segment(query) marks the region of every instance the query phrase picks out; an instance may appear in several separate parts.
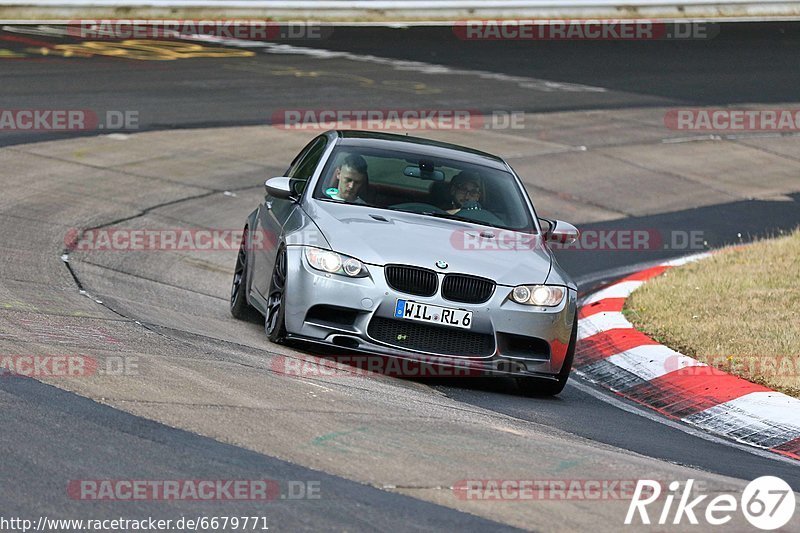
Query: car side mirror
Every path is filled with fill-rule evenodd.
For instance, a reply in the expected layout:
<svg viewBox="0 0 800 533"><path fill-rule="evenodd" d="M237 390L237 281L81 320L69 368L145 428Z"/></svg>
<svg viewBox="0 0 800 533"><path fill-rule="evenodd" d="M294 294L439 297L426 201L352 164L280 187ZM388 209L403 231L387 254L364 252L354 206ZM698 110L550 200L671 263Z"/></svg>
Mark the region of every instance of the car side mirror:
<svg viewBox="0 0 800 533"><path fill-rule="evenodd" d="M274 177L266 180L265 185L266 193L274 198L295 200L297 199L292 188L291 178L285 177Z"/></svg>
<svg viewBox="0 0 800 533"><path fill-rule="evenodd" d="M546 241L561 244L572 244L578 239L580 232L575 226L566 222L559 220L539 218L543 225L544 235Z"/></svg>

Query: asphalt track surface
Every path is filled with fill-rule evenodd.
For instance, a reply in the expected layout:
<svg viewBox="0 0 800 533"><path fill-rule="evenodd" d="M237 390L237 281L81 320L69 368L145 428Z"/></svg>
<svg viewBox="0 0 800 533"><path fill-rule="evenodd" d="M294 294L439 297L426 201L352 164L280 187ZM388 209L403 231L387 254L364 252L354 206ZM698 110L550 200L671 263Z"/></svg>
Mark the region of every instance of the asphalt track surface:
<svg viewBox="0 0 800 533"><path fill-rule="evenodd" d="M523 110L527 112L677 105L796 102L800 76L797 61L800 43L797 24L761 26L725 26L713 41L625 43L462 43L447 29L338 29L326 42L300 45L445 65L603 88L603 92L566 91L523 93L498 85L493 92L480 94L454 84L446 94L405 91L426 78L413 71L398 70L393 85L375 85L369 64L338 59L318 77L301 74L308 71L321 72L313 57L301 54L270 55L267 63L258 55L246 60L223 58L162 62L135 62L123 59L94 57L71 62L48 54L1 61L3 108L137 109L141 131L265 124L279 108L355 108L368 99L371 108L466 108ZM307 479L311 476L305 467L140 418L30 379L0 379L2 441L5 452L0 493L6 515L75 516L87 512L86 504L63 499L63 484L92 466L99 477L201 479L244 478ZM514 387L502 381L459 383L444 380L426 384L456 401L670 463L744 480L775 474L800 491L800 469L793 463L755 455L726 443L708 441L603 400L605 394L585 383L568 387L557 399L533 401L509 392ZM322 501L276 502L269 509L270 523L290 529L328 528L345 530L500 529L501 524L417 499L314 471L325 487ZM778 203L754 199L597 223L605 228L703 229L713 248L738 241L730 236L741 232L743 241L800 225L800 195L793 194L790 201ZM676 255L666 250L652 253L599 253L588 262L580 255L562 254L560 261L580 281L583 292L638 266ZM197 505L126 503L126 515L169 515L197 513ZM3 31L0 46L17 51L70 40ZM66 137L39 133L0 133L0 147ZM203 505L203 515L256 511L253 505L224 503L217 511L211 503ZM91 507L92 518L118 516L121 507L100 502ZM361 77L349 90L341 90L341 79Z"/></svg>

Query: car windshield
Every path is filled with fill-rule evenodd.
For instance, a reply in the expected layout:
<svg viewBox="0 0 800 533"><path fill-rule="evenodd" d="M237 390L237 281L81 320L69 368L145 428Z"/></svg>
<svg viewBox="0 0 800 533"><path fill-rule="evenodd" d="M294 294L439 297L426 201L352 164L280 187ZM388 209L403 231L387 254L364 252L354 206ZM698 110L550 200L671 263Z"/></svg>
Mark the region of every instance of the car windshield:
<svg viewBox="0 0 800 533"><path fill-rule="evenodd" d="M405 152L360 147L340 146L332 154L314 192L314 198L320 200L347 203L465 221L516 231L535 232L535 226L523 192L510 172L448 159Z"/></svg>

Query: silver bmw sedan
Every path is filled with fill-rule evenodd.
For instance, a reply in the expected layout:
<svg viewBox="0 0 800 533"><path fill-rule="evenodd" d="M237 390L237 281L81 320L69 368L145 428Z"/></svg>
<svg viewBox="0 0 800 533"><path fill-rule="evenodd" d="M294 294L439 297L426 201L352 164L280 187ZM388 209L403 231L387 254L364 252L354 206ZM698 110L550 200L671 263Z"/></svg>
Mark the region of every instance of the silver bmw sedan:
<svg viewBox="0 0 800 533"><path fill-rule="evenodd" d="M553 242L570 243L578 237L577 228L564 222L539 218L517 174L501 157L460 146L407 136L359 131L329 131L313 139L294 159L284 176L267 179L265 199L247 218L233 278L230 306L233 317L245 318L257 312L264 316L266 334L272 342L301 341L361 354L374 354L447 367L465 367L483 374L513 376L522 392L533 395L558 395L568 379L575 349L577 328L576 285L558 265L550 248Z"/></svg>

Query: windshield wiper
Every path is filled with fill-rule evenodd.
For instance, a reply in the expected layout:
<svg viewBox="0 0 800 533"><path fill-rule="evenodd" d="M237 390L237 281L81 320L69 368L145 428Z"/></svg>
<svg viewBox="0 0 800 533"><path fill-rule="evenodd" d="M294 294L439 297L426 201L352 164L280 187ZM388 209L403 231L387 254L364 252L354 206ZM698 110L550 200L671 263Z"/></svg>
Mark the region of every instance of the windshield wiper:
<svg viewBox="0 0 800 533"><path fill-rule="evenodd" d="M439 218L458 220L468 222L474 223L477 221L463 217L452 215L446 212L439 213L431 211L418 211L407 209L400 209L386 206L384 209L400 212L420 215L431 216Z"/></svg>
<svg viewBox="0 0 800 533"><path fill-rule="evenodd" d="M526 228L518 229L492 224L488 222L474 219L444 212L439 213L432 211L416 211L403 209L399 209L386 206L380 208L392 211L429 216L439 218L466 222L470 224L484 226L495 229L504 230L508 230L518 232L523 232L528 231Z"/></svg>
<svg viewBox="0 0 800 533"><path fill-rule="evenodd" d="M473 223L481 223L472 219L457 215L448 213L424 212L420 213L419 214L440 218L458 220Z"/></svg>

